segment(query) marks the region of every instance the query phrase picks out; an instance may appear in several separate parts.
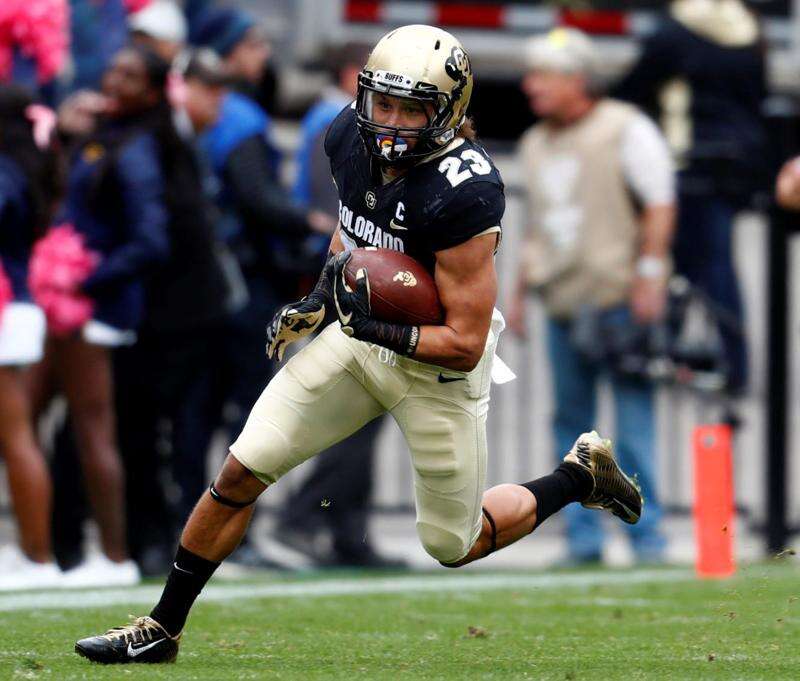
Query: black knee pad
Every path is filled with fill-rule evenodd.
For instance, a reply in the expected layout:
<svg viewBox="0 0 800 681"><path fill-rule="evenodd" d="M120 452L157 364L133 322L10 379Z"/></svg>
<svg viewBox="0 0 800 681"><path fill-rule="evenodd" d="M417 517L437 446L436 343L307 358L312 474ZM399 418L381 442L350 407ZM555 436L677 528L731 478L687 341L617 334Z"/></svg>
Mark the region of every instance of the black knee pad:
<svg viewBox="0 0 800 681"><path fill-rule="evenodd" d="M233 508L240 509L245 508L253 504L257 500L255 499L248 502L240 502L229 499L218 492L213 483L212 483L209 488L210 495L213 500L223 505Z"/></svg>
<svg viewBox="0 0 800 681"><path fill-rule="evenodd" d="M497 541L497 531L495 522L493 518L486 508L482 506L482 512L485 517L489 523L491 530L491 536L490 549L486 555L489 555L497 550L496 539Z"/></svg>

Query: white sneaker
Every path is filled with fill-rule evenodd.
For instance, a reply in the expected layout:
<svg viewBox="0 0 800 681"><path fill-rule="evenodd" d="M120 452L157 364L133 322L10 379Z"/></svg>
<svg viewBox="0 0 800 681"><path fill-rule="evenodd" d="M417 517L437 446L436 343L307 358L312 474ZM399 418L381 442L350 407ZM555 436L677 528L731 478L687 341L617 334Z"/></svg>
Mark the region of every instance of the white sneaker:
<svg viewBox="0 0 800 681"><path fill-rule="evenodd" d="M62 574L55 562L40 563L31 560L16 546L9 545L0 549L0 591L55 588L61 586Z"/></svg>
<svg viewBox="0 0 800 681"><path fill-rule="evenodd" d="M62 586L66 588L129 586L138 584L141 580L141 574L135 562L130 559L120 563L113 562L104 555L100 554L92 556L79 565L63 573Z"/></svg>

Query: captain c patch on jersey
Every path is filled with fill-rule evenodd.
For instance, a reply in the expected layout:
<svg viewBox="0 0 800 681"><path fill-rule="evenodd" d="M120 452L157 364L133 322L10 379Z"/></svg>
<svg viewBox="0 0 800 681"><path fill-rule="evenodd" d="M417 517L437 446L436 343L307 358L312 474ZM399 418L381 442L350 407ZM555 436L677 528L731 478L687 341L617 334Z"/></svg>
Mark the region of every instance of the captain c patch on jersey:
<svg viewBox="0 0 800 681"><path fill-rule="evenodd" d="M341 227L344 231L343 237L351 235L376 247L390 249L401 252L405 252L405 245L402 238L395 236L386 229L377 225L372 221L360 215L355 215L353 211L339 201L339 220ZM352 243L350 247L355 248L358 244Z"/></svg>

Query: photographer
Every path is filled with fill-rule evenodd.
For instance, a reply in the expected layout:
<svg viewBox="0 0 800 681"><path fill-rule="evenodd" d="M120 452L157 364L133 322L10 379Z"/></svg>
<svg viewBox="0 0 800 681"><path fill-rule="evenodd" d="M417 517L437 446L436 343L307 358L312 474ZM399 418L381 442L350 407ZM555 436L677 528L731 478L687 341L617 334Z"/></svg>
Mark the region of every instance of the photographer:
<svg viewBox="0 0 800 681"><path fill-rule="evenodd" d="M555 442L558 456L569 449L573 432L595 428L598 377L609 370L615 400L617 456L624 467L638 472L648 511L629 531L637 560L651 563L661 560L665 542L659 530L660 510L655 495L655 423L653 387L641 378L614 371L603 352L592 358L605 338L613 340L658 320L665 311L669 253L674 221L674 189L671 163L665 142L653 124L635 107L596 95L594 49L588 37L573 29L559 29L530 41L524 88L532 110L542 120L525 133L519 148L530 206L530 231L523 250L516 293L510 309L509 326L518 333L524 333L524 296L532 288L541 295L548 314L548 344L555 394ZM565 509L570 564L601 561L603 537L598 517L576 506ZM588 325L596 329L587 342L579 342L580 330Z"/></svg>

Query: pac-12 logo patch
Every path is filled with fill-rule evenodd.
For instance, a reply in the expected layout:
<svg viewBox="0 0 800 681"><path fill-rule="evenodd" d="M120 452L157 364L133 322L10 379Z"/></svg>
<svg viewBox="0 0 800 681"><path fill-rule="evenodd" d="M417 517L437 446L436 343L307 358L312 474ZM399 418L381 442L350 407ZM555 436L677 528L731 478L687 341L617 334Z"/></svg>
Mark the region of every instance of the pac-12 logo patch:
<svg viewBox="0 0 800 681"><path fill-rule="evenodd" d="M365 193L365 203L369 209L374 209L377 203L377 199L375 193L370 190Z"/></svg>
<svg viewBox="0 0 800 681"><path fill-rule="evenodd" d="M398 271L393 278L393 281L397 281L402 282L404 287L412 287L417 285L417 281L414 275L409 271Z"/></svg>

